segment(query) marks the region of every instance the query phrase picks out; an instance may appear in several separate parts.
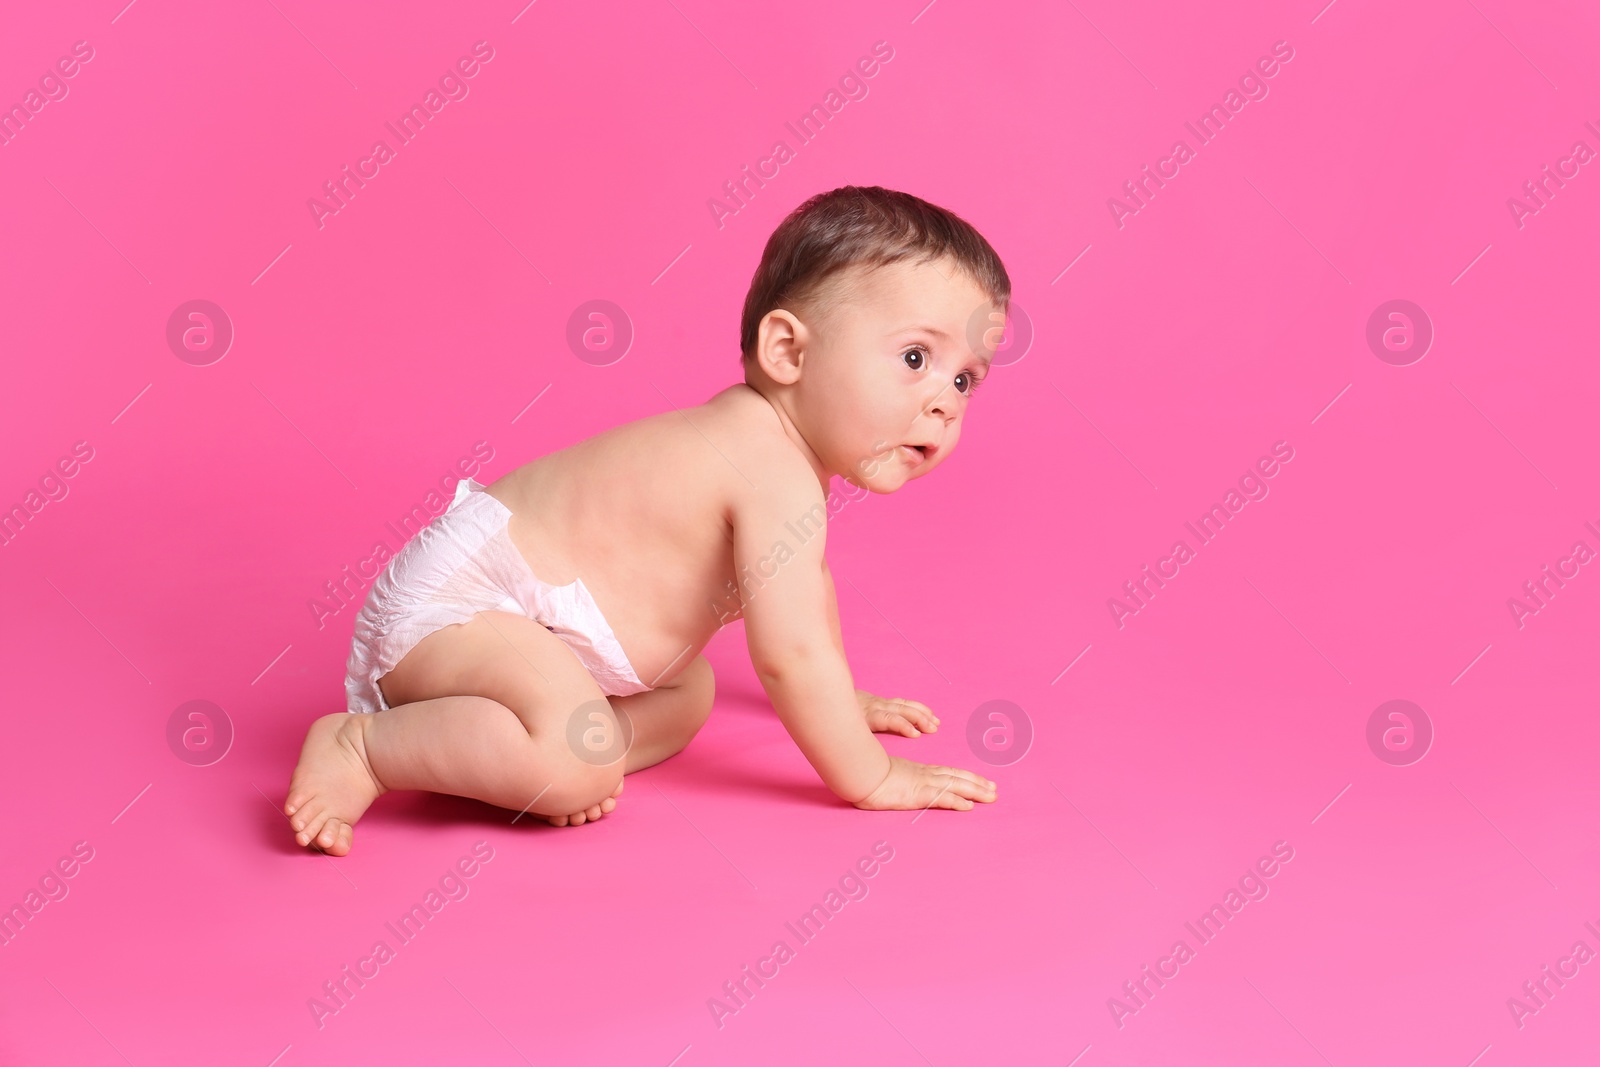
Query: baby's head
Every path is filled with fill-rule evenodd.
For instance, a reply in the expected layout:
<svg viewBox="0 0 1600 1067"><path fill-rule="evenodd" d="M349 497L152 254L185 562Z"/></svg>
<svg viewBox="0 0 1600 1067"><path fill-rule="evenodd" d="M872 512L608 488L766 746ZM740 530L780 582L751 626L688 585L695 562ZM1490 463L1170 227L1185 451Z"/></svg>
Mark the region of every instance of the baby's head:
<svg viewBox="0 0 1600 1067"><path fill-rule="evenodd" d="M954 450L972 393L987 374L1011 295L1009 276L992 247L971 225L948 211L908 194L877 187L846 186L811 198L786 218L770 237L744 303L740 340L746 381L782 411L827 472L874 492L889 493L938 466Z"/></svg>

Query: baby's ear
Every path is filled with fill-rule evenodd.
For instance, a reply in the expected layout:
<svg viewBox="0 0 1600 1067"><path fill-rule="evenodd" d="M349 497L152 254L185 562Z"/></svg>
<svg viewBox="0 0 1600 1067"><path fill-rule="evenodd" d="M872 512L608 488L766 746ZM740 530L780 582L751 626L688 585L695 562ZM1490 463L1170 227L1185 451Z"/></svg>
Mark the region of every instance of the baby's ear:
<svg viewBox="0 0 1600 1067"><path fill-rule="evenodd" d="M770 379L781 385L792 385L801 377L806 329L793 314L782 309L773 309L763 318L759 326L754 360Z"/></svg>

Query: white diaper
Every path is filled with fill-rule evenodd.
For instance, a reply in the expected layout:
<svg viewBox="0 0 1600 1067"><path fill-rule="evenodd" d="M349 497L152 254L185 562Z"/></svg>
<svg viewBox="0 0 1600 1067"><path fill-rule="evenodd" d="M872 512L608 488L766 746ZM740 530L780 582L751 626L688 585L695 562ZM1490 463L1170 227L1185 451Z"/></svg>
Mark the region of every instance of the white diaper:
<svg viewBox="0 0 1600 1067"><path fill-rule="evenodd" d="M608 696L626 696L646 690L581 578L565 586L553 586L535 577L508 534L511 511L469 478L458 484L451 506L416 534L378 575L356 619L345 684L349 713L370 713L389 708L377 683L423 638L448 625L468 622L479 611L496 610L524 615L544 625L569 646Z"/></svg>

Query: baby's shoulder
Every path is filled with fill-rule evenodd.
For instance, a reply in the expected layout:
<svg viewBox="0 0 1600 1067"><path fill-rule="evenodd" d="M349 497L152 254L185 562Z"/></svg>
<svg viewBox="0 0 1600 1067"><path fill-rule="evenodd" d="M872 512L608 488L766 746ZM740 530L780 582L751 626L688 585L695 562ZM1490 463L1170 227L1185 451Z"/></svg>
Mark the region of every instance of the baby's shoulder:
<svg viewBox="0 0 1600 1067"><path fill-rule="evenodd" d="M781 421L765 397L743 385L721 392L706 405L715 415L718 432L716 437L739 476L732 479L739 510L762 510L764 506L788 510L823 503L827 497L812 466L786 433Z"/></svg>

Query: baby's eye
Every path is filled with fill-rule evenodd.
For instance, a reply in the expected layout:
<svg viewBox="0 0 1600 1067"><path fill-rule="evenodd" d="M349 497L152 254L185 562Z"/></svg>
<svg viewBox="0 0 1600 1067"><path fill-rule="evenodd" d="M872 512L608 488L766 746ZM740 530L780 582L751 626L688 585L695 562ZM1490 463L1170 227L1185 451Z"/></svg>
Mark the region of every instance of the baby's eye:
<svg viewBox="0 0 1600 1067"><path fill-rule="evenodd" d="M982 379L967 372L959 373L955 380L958 390L965 396L971 396L977 389Z"/></svg>
<svg viewBox="0 0 1600 1067"><path fill-rule="evenodd" d="M912 347L901 355L907 366L914 370L923 370L927 364L927 354L925 350L919 347Z"/></svg>

